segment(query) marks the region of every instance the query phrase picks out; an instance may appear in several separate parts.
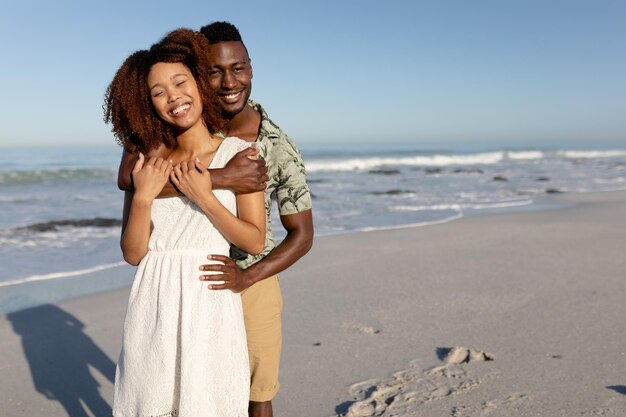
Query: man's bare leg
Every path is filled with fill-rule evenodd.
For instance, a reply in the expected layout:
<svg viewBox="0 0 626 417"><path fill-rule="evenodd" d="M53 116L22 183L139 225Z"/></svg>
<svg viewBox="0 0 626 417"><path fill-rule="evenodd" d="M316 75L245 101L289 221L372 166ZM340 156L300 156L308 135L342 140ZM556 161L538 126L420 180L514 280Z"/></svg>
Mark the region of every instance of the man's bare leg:
<svg viewBox="0 0 626 417"><path fill-rule="evenodd" d="M249 401L249 417L273 417L272 405L271 401L259 402Z"/></svg>

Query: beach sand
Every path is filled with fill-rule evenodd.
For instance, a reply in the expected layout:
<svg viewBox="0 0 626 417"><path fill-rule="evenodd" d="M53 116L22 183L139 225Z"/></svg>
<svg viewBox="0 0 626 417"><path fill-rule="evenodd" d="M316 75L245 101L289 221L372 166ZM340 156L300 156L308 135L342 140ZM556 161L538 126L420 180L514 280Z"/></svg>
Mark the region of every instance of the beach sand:
<svg viewBox="0 0 626 417"><path fill-rule="evenodd" d="M285 303L283 323L284 341L280 392L274 403L275 415L289 417L366 416L626 416L626 192L554 196L562 208L542 211L512 212L466 218L445 224L316 238L312 252L280 277ZM129 289L125 289L59 302L9 315L0 319L0 417L104 415L112 401L112 380ZM119 268L106 273L132 274L131 268ZM82 408L93 410L81 415Z"/></svg>

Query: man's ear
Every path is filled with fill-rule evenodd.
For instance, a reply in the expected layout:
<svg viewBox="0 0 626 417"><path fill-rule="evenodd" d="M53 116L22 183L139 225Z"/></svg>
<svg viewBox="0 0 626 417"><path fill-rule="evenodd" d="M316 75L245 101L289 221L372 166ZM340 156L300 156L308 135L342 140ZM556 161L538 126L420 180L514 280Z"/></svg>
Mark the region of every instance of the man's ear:
<svg viewBox="0 0 626 417"><path fill-rule="evenodd" d="M248 58L249 60L250 69L251 73L251 80L253 77L253 69L252 62L251 58Z"/></svg>

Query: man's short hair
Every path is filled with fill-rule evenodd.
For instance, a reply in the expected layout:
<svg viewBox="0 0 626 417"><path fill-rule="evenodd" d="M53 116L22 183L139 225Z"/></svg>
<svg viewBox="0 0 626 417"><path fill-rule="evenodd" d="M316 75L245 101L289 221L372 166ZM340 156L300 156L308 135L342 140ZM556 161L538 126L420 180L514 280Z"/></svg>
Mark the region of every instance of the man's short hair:
<svg viewBox="0 0 626 417"><path fill-rule="evenodd" d="M229 42L234 41L243 42L239 30L231 23L223 21L224 22L214 22L204 26L199 30L208 40L209 44L213 44L221 42Z"/></svg>

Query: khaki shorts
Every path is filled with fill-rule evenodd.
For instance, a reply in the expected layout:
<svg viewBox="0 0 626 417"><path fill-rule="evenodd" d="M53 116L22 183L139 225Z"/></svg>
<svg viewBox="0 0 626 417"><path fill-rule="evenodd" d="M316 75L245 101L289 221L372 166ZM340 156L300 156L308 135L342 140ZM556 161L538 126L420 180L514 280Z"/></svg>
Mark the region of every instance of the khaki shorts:
<svg viewBox="0 0 626 417"><path fill-rule="evenodd" d="M251 373L250 401L259 402L271 401L279 390L278 378L282 339L281 326L281 318L283 303L278 276L275 275L256 283L241 293L249 354Z"/></svg>

